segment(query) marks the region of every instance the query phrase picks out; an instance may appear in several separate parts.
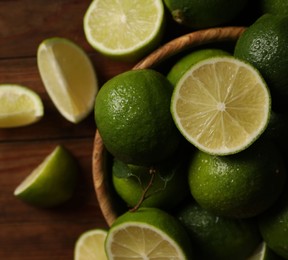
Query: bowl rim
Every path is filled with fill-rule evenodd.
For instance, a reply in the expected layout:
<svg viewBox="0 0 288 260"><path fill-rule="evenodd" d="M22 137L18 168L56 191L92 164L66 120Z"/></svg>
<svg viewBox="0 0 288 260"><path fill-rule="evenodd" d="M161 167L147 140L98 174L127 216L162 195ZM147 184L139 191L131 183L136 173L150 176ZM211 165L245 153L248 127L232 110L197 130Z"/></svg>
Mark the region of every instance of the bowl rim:
<svg viewBox="0 0 288 260"><path fill-rule="evenodd" d="M164 61L173 56L188 49L210 43L236 41L245 30L247 28L243 26L229 26L225 27L218 27L194 31L178 37L164 44L139 61L131 70L154 68ZM92 157L92 172L93 182L97 200L102 214L108 225L110 227L119 215L118 210L118 206L113 201L113 197L110 191L109 184L106 177L107 173L106 157L108 153L105 148L100 134L96 125Z"/></svg>

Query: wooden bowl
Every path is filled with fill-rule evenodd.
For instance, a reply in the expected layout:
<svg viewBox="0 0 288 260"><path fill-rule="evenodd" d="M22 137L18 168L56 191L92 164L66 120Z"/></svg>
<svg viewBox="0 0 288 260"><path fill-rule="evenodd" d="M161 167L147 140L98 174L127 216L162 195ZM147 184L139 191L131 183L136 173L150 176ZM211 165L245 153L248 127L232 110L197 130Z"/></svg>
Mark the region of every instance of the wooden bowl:
<svg viewBox="0 0 288 260"><path fill-rule="evenodd" d="M245 29L245 27L221 27L219 28L214 28L196 31L177 38L167 43L143 59L132 68L135 69L141 69L154 68L160 65L169 58L183 52L193 48L211 43L230 42L235 42ZM109 164L109 154L105 148L98 130L96 130L93 152L92 165L93 181L97 199L104 218L110 227L119 214L126 210L117 196L111 185L111 179L109 175L110 171Z"/></svg>

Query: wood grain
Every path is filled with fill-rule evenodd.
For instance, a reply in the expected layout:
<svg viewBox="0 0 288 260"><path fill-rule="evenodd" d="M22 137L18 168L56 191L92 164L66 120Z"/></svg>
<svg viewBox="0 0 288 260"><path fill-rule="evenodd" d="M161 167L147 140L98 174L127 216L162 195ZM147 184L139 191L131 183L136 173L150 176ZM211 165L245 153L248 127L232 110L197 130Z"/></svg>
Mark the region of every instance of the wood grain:
<svg viewBox="0 0 288 260"><path fill-rule="evenodd" d="M45 90L37 68L36 54L39 43L46 38L55 36L68 38L81 46L89 55L95 68L100 86L107 80L115 75L131 68L132 64L112 61L93 50L86 41L83 31L82 22L84 14L91 0L0 0L0 83L12 83L25 85L38 93L44 102L45 115L42 120L30 126L12 129L0 129L0 259L15 260L38 260L73 259L74 246L77 239L82 232L94 228L107 228L106 222L99 207L93 185L91 168L93 144L96 127L94 122L93 113L85 120L76 125L69 122L61 116L51 101ZM42 209L33 207L22 202L14 197L13 192L19 183L59 144L63 145L74 155L80 166L79 179L77 188L73 198L62 206L51 209Z"/></svg>

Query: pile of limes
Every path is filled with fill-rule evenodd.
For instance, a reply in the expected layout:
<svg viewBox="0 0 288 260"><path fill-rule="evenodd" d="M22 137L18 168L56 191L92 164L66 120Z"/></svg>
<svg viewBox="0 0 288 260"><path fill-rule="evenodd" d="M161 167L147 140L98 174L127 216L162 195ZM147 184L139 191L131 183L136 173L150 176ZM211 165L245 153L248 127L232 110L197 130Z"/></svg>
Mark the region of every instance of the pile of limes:
<svg viewBox="0 0 288 260"><path fill-rule="evenodd" d="M239 38L233 51L223 48L203 47L185 54L172 64L167 74L151 69L131 70L116 76L105 83L100 89L95 102L95 121L106 148L113 158L109 175L116 192L127 205L127 212L120 216L108 231L104 242L108 259L136 257L171 257L178 259L261 259L267 257L288 259L288 210L286 180L286 131L288 124L285 107L288 90L288 82L284 71L288 68L288 53L286 49L288 30L288 19L285 15L276 14L269 11L251 24ZM177 15L177 20L187 24L190 20L178 10L187 10L176 1L165 1L173 16ZM194 28L205 27L206 21L200 26L195 15ZM262 1L261 8L267 8L269 1ZM245 5L244 1L236 1L241 5ZM195 2L203 5L202 1L190 1ZM277 4L273 2L273 10Z"/></svg>

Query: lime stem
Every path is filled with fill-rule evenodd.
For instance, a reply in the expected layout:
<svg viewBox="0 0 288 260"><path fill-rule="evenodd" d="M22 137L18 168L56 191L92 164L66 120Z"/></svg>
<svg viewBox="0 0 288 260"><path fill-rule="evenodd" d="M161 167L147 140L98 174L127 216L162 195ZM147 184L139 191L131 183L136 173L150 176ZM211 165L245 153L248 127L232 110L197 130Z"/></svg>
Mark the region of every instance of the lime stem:
<svg viewBox="0 0 288 260"><path fill-rule="evenodd" d="M150 176L151 176L148 184L145 189L144 189L142 194L138 202L134 207L129 210L130 212L134 212L139 209L139 208L144 200L149 189L152 185L155 177L156 171L154 168L155 167L151 167L149 171Z"/></svg>

